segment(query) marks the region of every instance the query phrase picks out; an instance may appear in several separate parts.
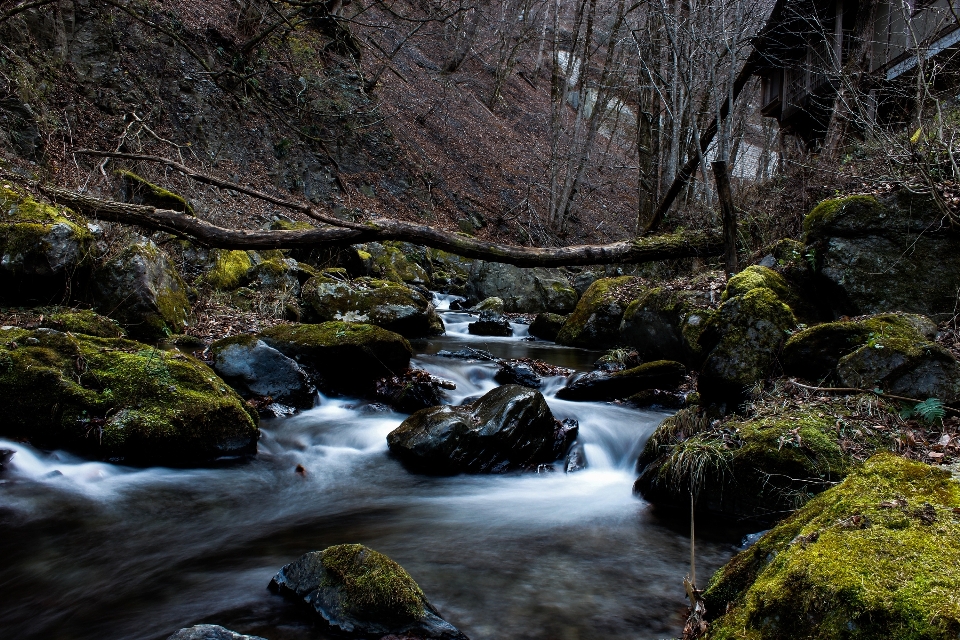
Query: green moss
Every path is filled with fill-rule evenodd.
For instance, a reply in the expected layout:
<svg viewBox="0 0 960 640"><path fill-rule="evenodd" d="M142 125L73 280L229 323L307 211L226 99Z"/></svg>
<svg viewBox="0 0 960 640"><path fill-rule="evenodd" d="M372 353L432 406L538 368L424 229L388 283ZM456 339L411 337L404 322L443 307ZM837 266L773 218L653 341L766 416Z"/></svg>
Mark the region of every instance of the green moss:
<svg viewBox="0 0 960 640"><path fill-rule="evenodd" d="M120 326L112 319L102 316L90 310L79 310L75 311L56 313L51 315L45 320L44 325L65 332L77 333L104 338L117 338L122 337L124 333Z"/></svg>
<svg viewBox="0 0 960 640"><path fill-rule="evenodd" d="M317 324L279 325L266 330L261 334L275 340L305 347L323 347L347 345L356 346L363 346L373 340L381 339L392 341L398 339L409 348L409 343L401 337L387 330L368 324L331 321Z"/></svg>
<svg viewBox="0 0 960 640"><path fill-rule="evenodd" d="M960 630L960 602L956 597L960 584L960 485L945 471L888 454L878 454L840 484L820 495L715 574L706 592L708 610L724 615L710 625L707 638L798 639L816 637L824 640L890 638L907 639L956 638Z"/></svg>
<svg viewBox="0 0 960 640"><path fill-rule="evenodd" d="M854 195L844 197L825 200L815 207L805 218L803 224L804 240L807 244L814 239L822 229L832 224L841 217L861 220L865 223L871 222L884 211L884 207L873 195Z"/></svg>
<svg viewBox="0 0 960 640"><path fill-rule="evenodd" d="M178 352L165 352L136 342L40 330L21 336L17 348L6 347L9 364L0 375L0 390L12 414L0 427L3 436L25 440L44 448L66 448L105 458L117 458L132 462L160 462L178 464L208 460L227 453L254 449L257 435L256 416L230 388L202 363Z"/></svg>
<svg viewBox="0 0 960 640"><path fill-rule="evenodd" d="M334 584L340 587L345 609L358 618L378 620L418 620L425 615L425 597L418 585L401 566L383 554L359 544L344 544L330 547L321 552L321 560L326 571L332 575Z"/></svg>
<svg viewBox="0 0 960 640"><path fill-rule="evenodd" d="M614 278L605 278L597 280L590 285L578 302L575 309L567 318L556 339L557 343L571 346L604 347L618 340L619 326L625 310L633 300L643 293L642 280L631 275ZM603 326L590 327L591 323L598 324L598 320Z"/></svg>
<svg viewBox="0 0 960 640"><path fill-rule="evenodd" d="M253 267L253 262L246 251L235 250L231 251L219 250L216 254L214 266L203 278L214 288L222 290L232 290L244 285L249 281L249 274Z"/></svg>
<svg viewBox="0 0 960 640"><path fill-rule="evenodd" d="M796 300L797 296L782 275L766 267L753 264L729 279L721 298L724 302L731 297L744 294L753 289L761 287L765 287L773 291L781 300L789 305L794 306L791 302Z"/></svg>
<svg viewBox="0 0 960 640"><path fill-rule="evenodd" d="M361 260L366 261L364 262L372 260L372 256L369 252L361 250L357 250L357 253Z"/></svg>
<svg viewBox="0 0 960 640"><path fill-rule="evenodd" d="M131 196L149 206L183 212L193 216L195 212L191 205L180 195L149 182L135 173L125 170L118 170L116 174L122 178Z"/></svg>
<svg viewBox="0 0 960 640"><path fill-rule="evenodd" d="M309 223L298 221L292 221L283 219L279 219L271 222L269 226L270 230L306 230L315 229L315 227Z"/></svg>
<svg viewBox="0 0 960 640"><path fill-rule="evenodd" d="M181 333L186 326L190 314L191 306L185 292L186 287L182 285L176 288L170 287L158 291L156 297L156 304L159 314L145 319L149 323L156 325L157 330L153 334L158 336L170 333Z"/></svg>
<svg viewBox="0 0 960 640"><path fill-rule="evenodd" d="M210 352L215 356L219 355L224 349L232 345L238 345L246 347L254 345L258 340L258 336L247 334L241 334L218 340L214 342L210 345Z"/></svg>

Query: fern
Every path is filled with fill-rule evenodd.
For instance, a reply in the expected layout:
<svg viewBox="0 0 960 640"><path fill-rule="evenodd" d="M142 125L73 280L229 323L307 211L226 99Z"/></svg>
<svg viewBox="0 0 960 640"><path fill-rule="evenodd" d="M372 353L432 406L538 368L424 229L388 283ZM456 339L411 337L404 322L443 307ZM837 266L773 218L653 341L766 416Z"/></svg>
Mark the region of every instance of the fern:
<svg viewBox="0 0 960 640"><path fill-rule="evenodd" d="M946 411L943 402L936 398L931 398L918 403L913 407L905 407L901 413L901 417L905 418L918 417L928 423L932 423L945 417Z"/></svg>

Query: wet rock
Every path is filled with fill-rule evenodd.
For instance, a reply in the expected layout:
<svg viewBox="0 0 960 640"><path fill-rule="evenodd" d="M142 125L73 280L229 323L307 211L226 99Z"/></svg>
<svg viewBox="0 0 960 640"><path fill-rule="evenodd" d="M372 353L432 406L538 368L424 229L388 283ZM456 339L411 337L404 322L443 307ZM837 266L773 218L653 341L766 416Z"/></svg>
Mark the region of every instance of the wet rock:
<svg viewBox="0 0 960 640"><path fill-rule="evenodd" d="M496 312L492 311L482 311L477 322L468 323L468 332L474 335L478 335L508 337L513 335L513 331L508 319Z"/></svg>
<svg viewBox="0 0 960 640"><path fill-rule="evenodd" d="M166 256L152 241L147 240L133 244L107 263L99 267L92 277L92 293L95 307L97 311L117 320L133 338L156 342L171 333L182 333L190 316L190 304L187 298L187 287Z"/></svg>
<svg viewBox="0 0 960 640"><path fill-rule="evenodd" d="M490 311L502 314L504 311L504 301L498 297L491 297L483 300L470 308L471 311L476 312Z"/></svg>
<svg viewBox="0 0 960 640"><path fill-rule="evenodd" d="M576 436L577 428L571 424L565 425L554 418L542 395L537 391L516 385L505 385L492 390L470 405L457 407L443 406L421 410L411 416L386 437L391 450L411 471L440 475L462 473L498 473L550 463L562 458Z"/></svg>
<svg viewBox="0 0 960 640"><path fill-rule="evenodd" d="M3 333L9 343L0 349L0 391L10 415L0 425L0 436L27 442L38 448L60 448L99 458L134 464L160 464L178 466L204 463L220 457L254 454L258 437L257 416L230 387L202 362L177 351L165 351L126 339L107 339L43 329L32 331L12 329Z"/></svg>
<svg viewBox="0 0 960 640"><path fill-rule="evenodd" d="M564 473L572 473L586 469L588 465L584 448L582 444L578 442L574 442L566 456L564 464Z"/></svg>
<svg viewBox="0 0 960 640"><path fill-rule="evenodd" d="M0 302L7 304L61 301L78 287L88 273L97 253L93 236L81 219L68 212L37 201L5 187L0 187L0 248Z"/></svg>
<svg viewBox="0 0 960 640"><path fill-rule="evenodd" d="M777 363L777 357L789 331L796 327L797 322L790 308L780 300L772 290L761 286L726 301L712 317L700 338L700 345L707 356L698 381L698 389L706 402L738 403L750 387L770 374Z"/></svg>
<svg viewBox="0 0 960 640"><path fill-rule="evenodd" d="M706 637L712 639L739 637L837 640L841 638L949 638L960 628L960 613L954 605L954 595L960 587L960 578L954 568L960 557L960 527L954 514L960 507L960 484L943 470L885 453L871 457L860 469L801 508L730 561L713 576L704 595L707 611L716 612ZM935 523L927 523L924 512L939 514ZM937 588L917 587L935 583Z"/></svg>
<svg viewBox="0 0 960 640"><path fill-rule="evenodd" d="M294 562L283 567L270 582L270 590L309 608L333 631L356 637L382 637L387 635L444 640L468 640L461 632L440 617L439 612L427 600L420 588L403 568L386 556L359 544L345 544L307 553Z"/></svg>
<svg viewBox="0 0 960 640"><path fill-rule="evenodd" d="M595 281L585 293L577 304L575 309L566 320L556 338L558 344L588 348L609 348L617 345L620 341L620 326L625 310L645 289L641 279L630 276L607 278Z"/></svg>
<svg viewBox="0 0 960 640"><path fill-rule="evenodd" d="M632 368L612 373L596 371L584 375L569 383L557 392L557 397L565 400L592 401L625 398L647 389L672 389L677 387L683 379L687 369L680 363L671 361L655 361Z"/></svg>
<svg viewBox="0 0 960 640"><path fill-rule="evenodd" d="M443 350L438 351L435 355L442 357L445 357L459 359L475 359L495 361L497 358L487 351L471 348L466 348L455 351Z"/></svg>
<svg viewBox="0 0 960 640"><path fill-rule="evenodd" d="M454 382L438 379L422 369L410 369L402 375L384 378L376 382L376 398L404 413L412 413L422 409L440 405L444 397L443 390L452 390L457 388Z"/></svg>
<svg viewBox="0 0 960 640"><path fill-rule="evenodd" d="M559 332L565 321L567 316L563 315L545 312L537 313L537 315L529 328L529 334L538 338L549 341L555 341Z"/></svg>
<svg viewBox="0 0 960 640"><path fill-rule="evenodd" d="M265 640L263 637L255 636L243 635L225 628L218 625L202 624L191 627L182 629L167 638L167 640Z"/></svg>
<svg viewBox="0 0 960 640"><path fill-rule="evenodd" d="M263 331L259 337L270 346L296 361L314 377L314 383L322 389L344 393L370 394L377 379L401 374L408 369L413 350L403 336L372 325L334 321L317 324L281 325Z"/></svg>
<svg viewBox="0 0 960 640"><path fill-rule="evenodd" d="M232 336L215 342L209 347L214 359L213 369L244 397L269 397L271 401L297 408L305 409L313 406L315 393L306 374L294 360L284 355L255 336Z"/></svg>
<svg viewBox="0 0 960 640"><path fill-rule="evenodd" d="M956 294L960 287L960 238L942 222L942 214L930 197L912 195L904 190L880 201L872 196L861 195L827 200L816 207L804 220L804 232L807 252L814 260L818 274L828 286L823 292L835 298L834 305L838 310L851 315L897 311L923 314L940 320L955 314Z"/></svg>
<svg viewBox="0 0 960 640"><path fill-rule="evenodd" d="M12 450L4 449L0 449L0 474L2 474L5 468L9 468L11 461L14 456L16 452Z"/></svg>
<svg viewBox="0 0 960 640"><path fill-rule="evenodd" d="M534 369L532 365L526 362L516 362L500 361L500 367L494 377L494 379L498 384L505 385L510 384L519 385L535 389L539 389L541 385L542 381L540 377Z"/></svg>
<svg viewBox="0 0 960 640"><path fill-rule="evenodd" d="M105 338L114 338L123 337L124 333L121 327L113 320L89 310L79 310L52 314L43 319L42 326L65 332L76 333Z"/></svg>
<svg viewBox="0 0 960 640"><path fill-rule="evenodd" d="M334 320L372 324L411 338L442 334L443 327L428 297L405 284L369 278L360 278L353 280L340 280L322 275L308 281L304 284L302 293L305 304L309 306L317 320L323 322Z"/></svg>
<svg viewBox="0 0 960 640"><path fill-rule="evenodd" d="M682 408L687 405L685 394L657 389L648 389L632 395L627 398L630 403L639 408L650 409L676 410Z"/></svg>
<svg viewBox="0 0 960 640"><path fill-rule="evenodd" d="M670 290L658 287L645 290L626 307L619 328L619 344L629 347L637 352L642 360L649 361L664 359L685 362L696 362L699 356L698 339L706 320L712 313L708 306L708 300L699 292Z"/></svg>
<svg viewBox="0 0 960 640"><path fill-rule="evenodd" d="M570 285L564 273L560 269L522 268L505 264L478 260L473 263L465 293L468 299L477 301L492 297L498 297L504 301L504 311L514 313L536 313L544 311L555 313L570 313L577 303L577 293Z"/></svg>

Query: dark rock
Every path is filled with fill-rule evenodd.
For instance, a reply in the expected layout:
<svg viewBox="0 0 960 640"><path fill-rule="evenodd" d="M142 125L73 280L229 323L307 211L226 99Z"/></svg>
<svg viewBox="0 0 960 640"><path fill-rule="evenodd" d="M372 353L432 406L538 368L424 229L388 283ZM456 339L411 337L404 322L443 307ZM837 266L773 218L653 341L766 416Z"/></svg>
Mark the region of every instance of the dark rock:
<svg viewBox="0 0 960 640"><path fill-rule="evenodd" d="M563 271L556 269L534 268L522 268L505 264L478 260L473 263L466 287L466 297L474 302L493 297L501 298L504 303L504 311L514 313L536 313L545 311L555 313L570 313L577 303L578 295L570 285Z"/></svg>
<svg viewBox="0 0 960 640"><path fill-rule="evenodd" d="M569 451L566 456L564 466L564 473L571 473L585 469L588 465L583 445L578 442L574 442L571 446Z"/></svg>
<svg viewBox="0 0 960 640"><path fill-rule="evenodd" d="M666 391L659 389L648 389L629 396L628 401L635 406L639 408L650 408L670 410L676 410L682 408L687 405L685 396L681 393Z"/></svg>
<svg viewBox="0 0 960 640"><path fill-rule="evenodd" d="M529 328L530 335L548 341L555 341L558 334L565 321L568 316L545 312L537 313L537 315Z"/></svg>
<svg viewBox="0 0 960 640"><path fill-rule="evenodd" d="M12 450L4 449L0 449L0 474L4 471L5 467L7 467L14 456L16 452Z"/></svg>
<svg viewBox="0 0 960 640"><path fill-rule="evenodd" d="M571 382L557 392L557 397L565 400L592 401L625 398L647 389L675 389L683 379L687 369L680 363L671 361L655 361L629 369L613 373L595 371L584 375Z"/></svg>
<svg viewBox="0 0 960 640"><path fill-rule="evenodd" d="M594 369L606 372L615 372L641 365L643 361L637 351L624 349L614 349L597 359L594 363Z"/></svg>
<svg viewBox="0 0 960 640"><path fill-rule="evenodd" d="M297 363L255 336L234 336L213 343L210 348L214 358L213 369L244 397L265 396L280 404L305 409L313 406L315 393L306 374Z"/></svg>
<svg viewBox="0 0 960 640"><path fill-rule="evenodd" d="M0 349L0 391L10 415L0 424L0 436L27 442L38 448L61 448L96 457L136 464L160 464L176 466L205 463L220 457L254 454L258 437L257 416L231 388L203 363L178 351L164 351L131 340L98 338L79 334L71 335L48 329L32 331L9 329L0 333L7 347ZM10 343L21 345L11 349Z"/></svg>
<svg viewBox="0 0 960 640"><path fill-rule="evenodd" d="M875 344L868 343L840 359L837 368L837 374L841 384L848 387L873 389L878 387L887 393L923 400L934 397L949 405L960 401L960 365L950 352L936 344L921 340L879 339Z"/></svg>
<svg viewBox="0 0 960 640"><path fill-rule="evenodd" d="M255 636L243 635L220 626L208 624L203 624L181 629L167 638L167 640L265 640L263 637Z"/></svg>
<svg viewBox="0 0 960 640"><path fill-rule="evenodd" d="M440 405L443 400L443 389L455 389L456 385L452 382L439 379L425 371L417 369L410 369L402 375L384 378L376 382L376 397L398 411L405 413L412 413L422 409Z"/></svg>
<svg viewBox="0 0 960 640"><path fill-rule="evenodd" d="M144 241L132 245L96 270L92 280L92 292L95 306L98 311L118 321L133 338L157 342L170 333L182 333L188 321L191 307L186 295L187 287L166 256L152 241Z"/></svg>
<svg viewBox="0 0 960 640"><path fill-rule="evenodd" d="M467 305L465 299L458 298L451 301L449 305L449 309L455 311L464 310L470 307Z"/></svg>
<svg viewBox="0 0 960 640"><path fill-rule="evenodd" d="M294 562L283 567L270 582L270 590L309 608L333 631L356 637L380 638L387 635L440 640L468 640L461 632L440 617L439 612L428 602L420 588L403 568L386 556L359 544L345 544L307 553Z"/></svg>
<svg viewBox="0 0 960 640"><path fill-rule="evenodd" d="M461 473L499 473L554 462L563 456L576 435L576 425L561 423L554 418L542 395L537 391L516 385L505 385L492 390L471 405L458 407L442 406L421 410L411 416L387 437L391 452L413 471L440 475Z"/></svg>
<svg viewBox="0 0 960 640"><path fill-rule="evenodd" d="M556 338L557 343L569 346L576 346L586 348L609 348L617 345L620 341L620 327L624 312L633 300L639 297L645 288L641 279L629 276L614 278L607 278L595 281L578 302L575 309L566 320Z"/></svg>
<svg viewBox="0 0 960 640"><path fill-rule="evenodd" d="M527 387L535 389L539 389L542 381L540 377L530 364L523 362L512 363L505 361L501 361L499 369L495 375L493 380L502 385L513 384Z"/></svg>
<svg viewBox="0 0 960 640"><path fill-rule="evenodd" d="M478 335L508 337L513 335L513 331L508 319L493 311L484 311L480 313L479 320L468 325L469 334Z"/></svg>
<svg viewBox="0 0 960 640"><path fill-rule="evenodd" d="M324 389L345 393L364 394L372 392L375 382L381 378L399 375L408 369L412 351L409 342L400 335L372 325L334 321L317 324L281 325L267 329L258 336L266 343L296 361L316 378L314 382Z"/></svg>
<svg viewBox="0 0 960 640"><path fill-rule="evenodd" d="M443 357L462 359L475 359L495 361L497 358L488 352L483 350L470 348L466 348L455 351L443 350L438 351L435 355Z"/></svg>
<svg viewBox="0 0 960 640"><path fill-rule="evenodd" d="M700 355L698 344L699 335L712 311L708 306L710 301L699 292L681 290L677 291L658 287L642 291L637 298L626 307L619 328L619 344L627 346L636 351L644 362L663 359L697 363Z"/></svg>

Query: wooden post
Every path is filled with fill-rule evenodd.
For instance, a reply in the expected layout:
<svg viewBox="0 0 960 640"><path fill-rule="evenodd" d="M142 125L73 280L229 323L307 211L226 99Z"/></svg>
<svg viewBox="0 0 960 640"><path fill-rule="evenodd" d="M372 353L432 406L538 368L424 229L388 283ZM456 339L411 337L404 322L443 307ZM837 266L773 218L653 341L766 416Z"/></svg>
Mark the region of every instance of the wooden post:
<svg viewBox="0 0 960 640"><path fill-rule="evenodd" d="M725 271L728 278L738 272L737 243L737 225L730 184L727 163L726 161L714 161L712 165L722 212L723 235L724 245Z"/></svg>

